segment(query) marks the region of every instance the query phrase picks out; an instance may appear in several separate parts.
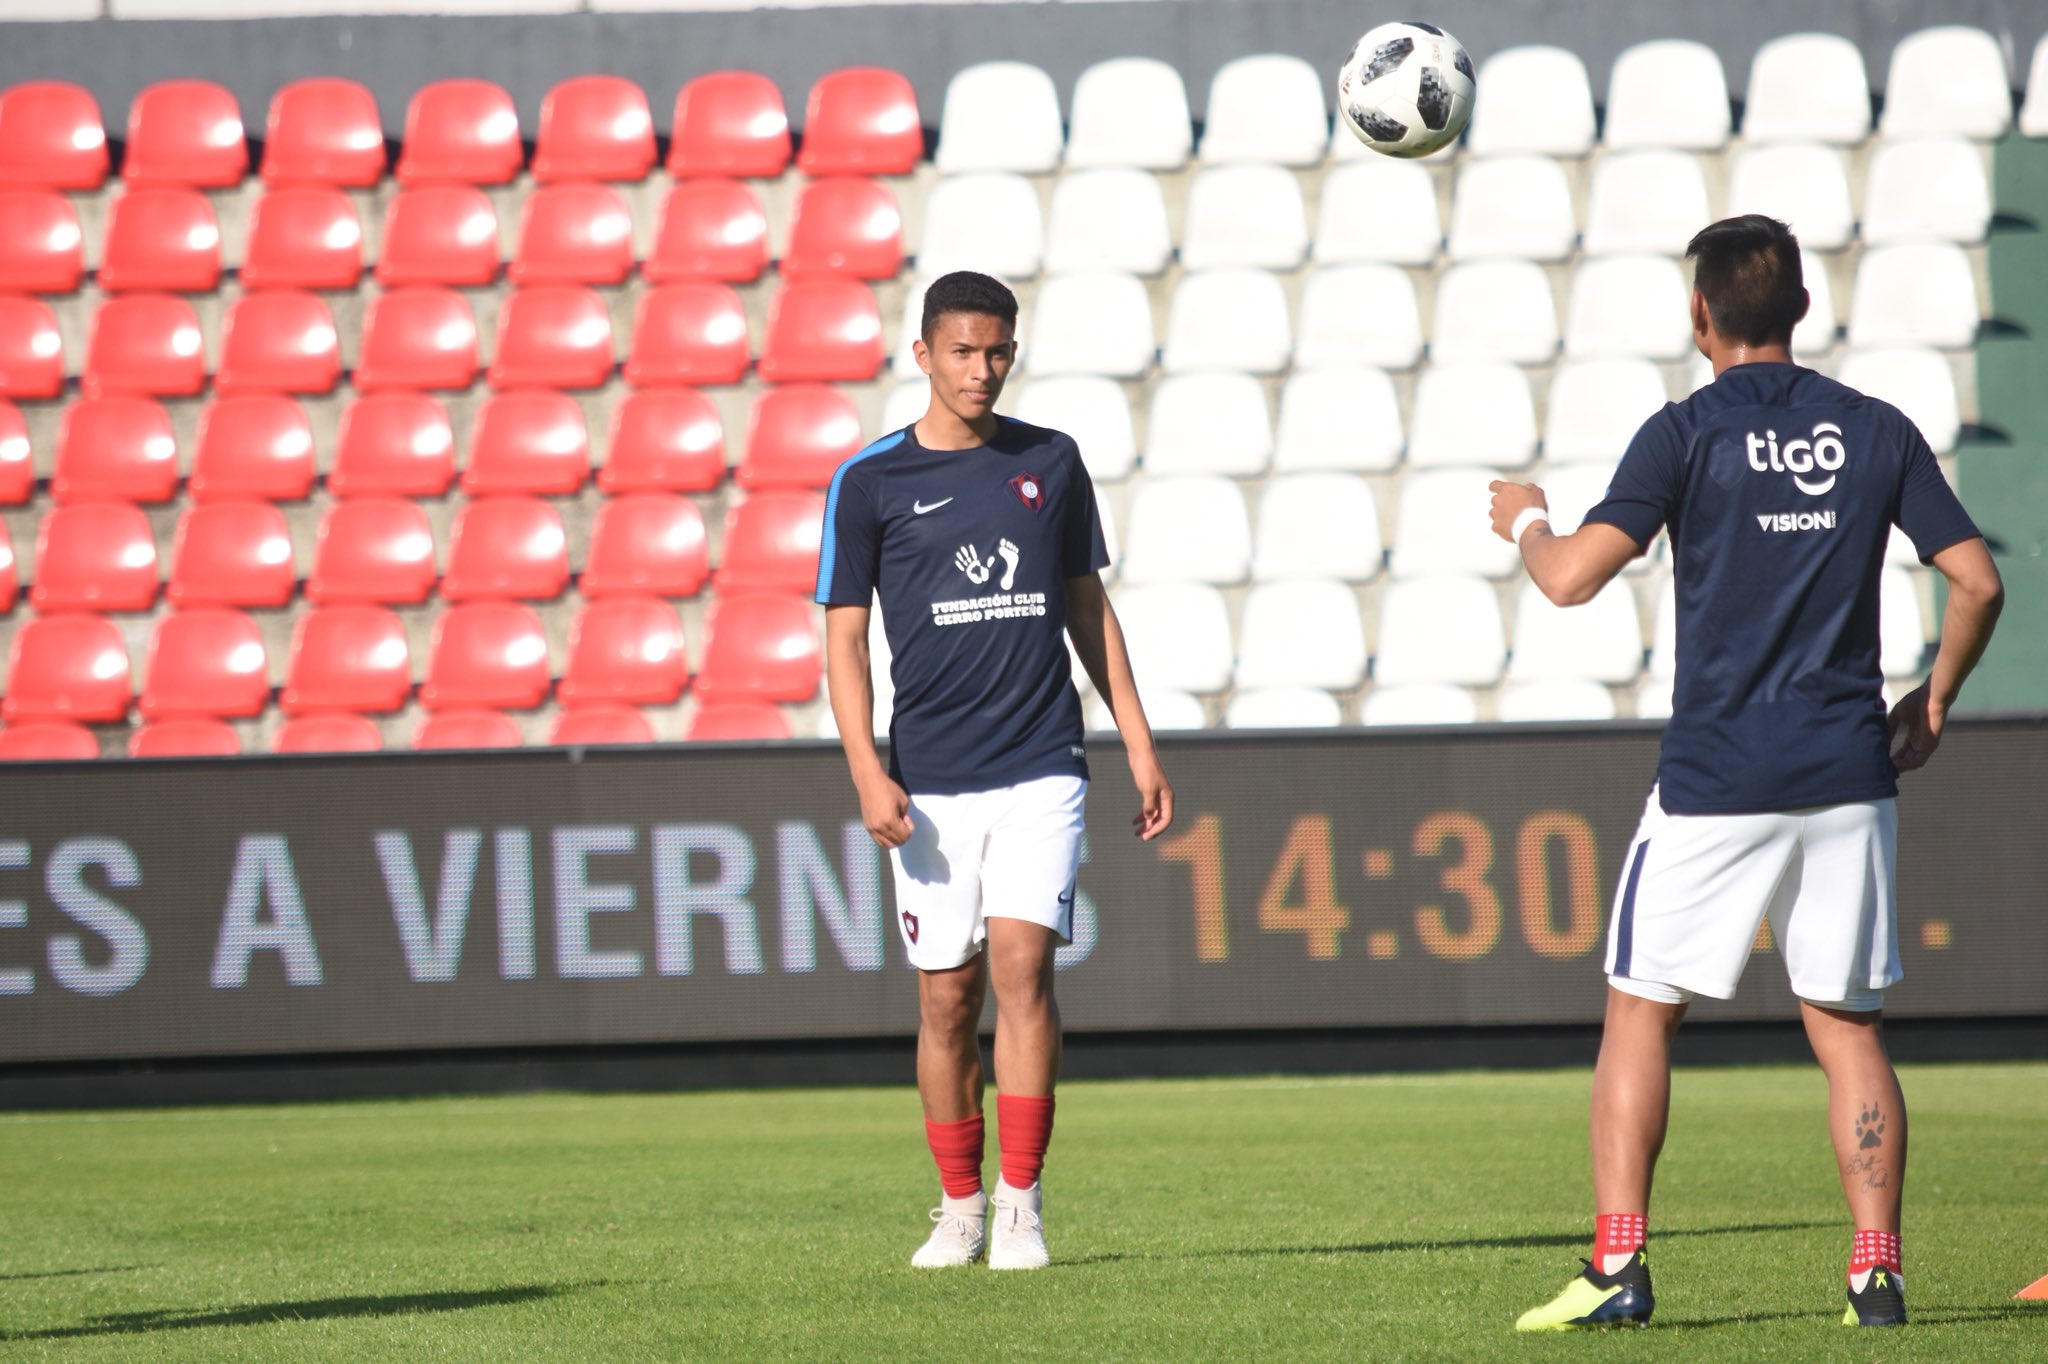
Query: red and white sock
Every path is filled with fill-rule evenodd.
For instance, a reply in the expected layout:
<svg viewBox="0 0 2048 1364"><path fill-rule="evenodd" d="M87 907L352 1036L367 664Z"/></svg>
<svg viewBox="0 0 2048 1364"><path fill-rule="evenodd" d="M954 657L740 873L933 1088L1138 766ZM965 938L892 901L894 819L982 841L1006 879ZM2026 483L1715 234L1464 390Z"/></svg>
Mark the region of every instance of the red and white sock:
<svg viewBox="0 0 2048 1364"><path fill-rule="evenodd" d="M1901 1239L1898 1233L1881 1230L1858 1229L1854 1234L1851 1259L1848 1272L1849 1281L1858 1292L1868 1285L1871 1270L1878 1267L1887 1268L1893 1275L1902 1277Z"/></svg>
<svg viewBox="0 0 2048 1364"><path fill-rule="evenodd" d="M1055 1099L1051 1096L1022 1096L997 1094L1002 1181L1016 1190L1025 1190L1038 1183L1053 1125Z"/></svg>
<svg viewBox="0 0 2048 1364"><path fill-rule="evenodd" d="M982 1198L982 1168L985 1146L984 1116L977 1113L965 1119L951 1122L925 1121L927 1141L939 1170L944 1195L950 1201L970 1201Z"/></svg>
<svg viewBox="0 0 2048 1364"><path fill-rule="evenodd" d="M1645 1245L1647 1233L1647 1213L1604 1213L1596 1216L1596 1230L1594 1250L1594 1265L1604 1274L1612 1274L1628 1263L1634 1252Z"/></svg>

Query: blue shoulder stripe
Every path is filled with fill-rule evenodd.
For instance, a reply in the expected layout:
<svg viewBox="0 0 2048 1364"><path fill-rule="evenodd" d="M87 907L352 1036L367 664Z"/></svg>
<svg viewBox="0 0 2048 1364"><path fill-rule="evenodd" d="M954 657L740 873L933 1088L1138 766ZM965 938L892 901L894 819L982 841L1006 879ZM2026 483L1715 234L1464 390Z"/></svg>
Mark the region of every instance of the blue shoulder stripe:
<svg viewBox="0 0 2048 1364"><path fill-rule="evenodd" d="M848 459L836 470L830 483L824 517L815 600L821 604L829 604L836 557L836 516L842 484L848 471L863 460L894 448L903 442L909 428L904 428L873 442Z"/></svg>

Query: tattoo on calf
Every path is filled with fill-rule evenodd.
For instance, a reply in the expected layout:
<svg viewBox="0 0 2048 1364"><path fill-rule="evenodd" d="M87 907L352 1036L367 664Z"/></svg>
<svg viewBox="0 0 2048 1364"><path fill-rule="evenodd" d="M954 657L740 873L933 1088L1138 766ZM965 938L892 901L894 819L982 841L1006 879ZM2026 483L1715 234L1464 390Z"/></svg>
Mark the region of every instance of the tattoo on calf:
<svg viewBox="0 0 2048 1364"><path fill-rule="evenodd" d="M1882 1136L1886 1126L1884 1117L1877 1103L1873 1101L1867 1108L1860 1112L1855 1121L1855 1131L1860 1149L1866 1150L1883 1146Z"/></svg>

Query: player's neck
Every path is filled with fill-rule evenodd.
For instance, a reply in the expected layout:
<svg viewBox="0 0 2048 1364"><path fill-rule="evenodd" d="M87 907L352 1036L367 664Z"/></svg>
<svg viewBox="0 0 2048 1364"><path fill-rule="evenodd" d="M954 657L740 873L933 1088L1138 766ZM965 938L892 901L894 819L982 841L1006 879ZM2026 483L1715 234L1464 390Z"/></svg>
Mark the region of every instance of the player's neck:
<svg viewBox="0 0 2048 1364"><path fill-rule="evenodd" d="M1795 362L1788 346L1780 342L1762 345L1733 344L1716 347L1711 357L1713 373L1717 377L1727 370L1736 366L1759 363L1772 363L1791 364Z"/></svg>
<svg viewBox="0 0 2048 1364"><path fill-rule="evenodd" d="M975 421L968 421L935 401L914 426L913 435L918 444L927 449L942 451L972 449L988 444L997 432L998 420L992 413Z"/></svg>

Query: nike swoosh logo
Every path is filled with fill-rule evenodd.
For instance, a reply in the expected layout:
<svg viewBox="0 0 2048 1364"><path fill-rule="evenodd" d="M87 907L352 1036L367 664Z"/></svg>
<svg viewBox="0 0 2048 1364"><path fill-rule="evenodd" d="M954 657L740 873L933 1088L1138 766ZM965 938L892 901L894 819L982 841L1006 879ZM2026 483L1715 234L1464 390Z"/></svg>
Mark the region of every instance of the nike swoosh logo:
<svg viewBox="0 0 2048 1364"><path fill-rule="evenodd" d="M1072 905L1074 898L1074 893L1070 892L1064 895L1056 896L1057 903L1064 905Z"/></svg>
<svg viewBox="0 0 2048 1364"><path fill-rule="evenodd" d="M954 497L949 497L926 506L922 501L914 501L913 512L917 515L923 515L936 510L953 501Z"/></svg>

